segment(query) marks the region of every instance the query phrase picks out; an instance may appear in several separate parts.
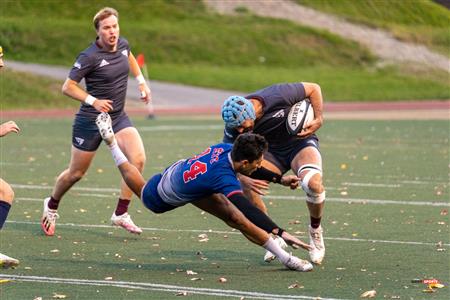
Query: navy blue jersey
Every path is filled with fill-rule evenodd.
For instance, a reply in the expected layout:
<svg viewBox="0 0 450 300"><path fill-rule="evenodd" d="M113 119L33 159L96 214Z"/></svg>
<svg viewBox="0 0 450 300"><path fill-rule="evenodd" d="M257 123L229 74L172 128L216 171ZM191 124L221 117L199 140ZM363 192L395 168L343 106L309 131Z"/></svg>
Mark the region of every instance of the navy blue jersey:
<svg viewBox="0 0 450 300"><path fill-rule="evenodd" d="M263 116L259 119L255 120L255 124L253 132L264 136L270 145L288 143L293 140L298 138L289 134L286 127L286 121L289 111L294 104L305 99L305 90L302 83L289 83L285 84L276 84L265 88L244 97L247 99L257 99L263 104ZM236 130L229 128L225 128L223 141L232 144L239 134Z"/></svg>
<svg viewBox="0 0 450 300"><path fill-rule="evenodd" d="M180 206L193 201L197 200L215 193L220 193L228 197L236 193L243 193L232 164L231 156L232 144L218 144L209 147L201 153L189 159L176 162L165 170L157 187L158 193L164 202L174 206Z"/></svg>
<svg viewBox="0 0 450 300"><path fill-rule="evenodd" d="M116 51L112 52L101 49L95 41L86 49L79 54L68 76L72 80L79 82L84 78L86 85L86 89L89 94L99 99L108 99L113 101L112 105L114 109L108 113L113 117L120 115L124 108L125 102L129 70L129 64L128 57L130 53L130 48L127 40L123 38L119 38ZM86 116L87 115L95 116L99 113L91 106L82 104L78 114Z"/></svg>

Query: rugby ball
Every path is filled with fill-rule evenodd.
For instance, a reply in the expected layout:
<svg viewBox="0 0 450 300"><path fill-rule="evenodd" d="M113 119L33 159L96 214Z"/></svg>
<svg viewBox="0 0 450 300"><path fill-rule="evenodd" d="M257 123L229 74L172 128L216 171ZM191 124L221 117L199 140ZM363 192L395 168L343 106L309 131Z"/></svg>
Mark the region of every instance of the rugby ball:
<svg viewBox="0 0 450 300"><path fill-rule="evenodd" d="M286 126L288 131L290 135L296 135L302 131L314 118L314 111L308 99L305 99L293 105L289 112L286 122Z"/></svg>

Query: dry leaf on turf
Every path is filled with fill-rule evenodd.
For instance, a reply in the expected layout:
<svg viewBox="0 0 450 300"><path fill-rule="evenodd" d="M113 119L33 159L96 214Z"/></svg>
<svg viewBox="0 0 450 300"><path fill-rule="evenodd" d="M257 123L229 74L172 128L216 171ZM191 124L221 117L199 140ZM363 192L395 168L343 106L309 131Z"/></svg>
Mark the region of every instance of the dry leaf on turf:
<svg viewBox="0 0 450 300"><path fill-rule="evenodd" d="M363 298L374 298L376 296L377 292L374 290L370 290L368 291L367 291L361 294L360 297Z"/></svg>
<svg viewBox="0 0 450 300"><path fill-rule="evenodd" d="M218 281L221 283L226 283L227 281L227 279L223 277L220 277Z"/></svg>
<svg viewBox="0 0 450 300"><path fill-rule="evenodd" d="M188 296L188 293L184 291L183 292L179 292L174 295L178 296Z"/></svg>
<svg viewBox="0 0 450 300"><path fill-rule="evenodd" d="M186 273L188 275L194 275L198 274L198 273L191 270L187 270Z"/></svg>
<svg viewBox="0 0 450 300"><path fill-rule="evenodd" d="M63 294L53 293L53 294L52 298L57 299L65 299L67 296Z"/></svg>

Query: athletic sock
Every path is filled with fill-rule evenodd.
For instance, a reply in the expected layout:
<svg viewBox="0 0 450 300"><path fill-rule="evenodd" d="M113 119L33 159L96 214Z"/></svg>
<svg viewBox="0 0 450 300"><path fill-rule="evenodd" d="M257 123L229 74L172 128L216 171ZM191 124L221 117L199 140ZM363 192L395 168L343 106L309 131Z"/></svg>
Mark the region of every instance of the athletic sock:
<svg viewBox="0 0 450 300"><path fill-rule="evenodd" d="M290 256L290 254L280 247L280 246L275 240L270 237L269 237L268 241L263 245L264 248L272 253L284 264L289 260Z"/></svg>
<svg viewBox="0 0 450 300"><path fill-rule="evenodd" d="M9 212L11 206L9 203L2 200L0 200L0 228L1 230L5 222Z"/></svg>
<svg viewBox="0 0 450 300"><path fill-rule="evenodd" d="M111 152L113 158L115 162L116 166L118 166L128 161L126 157L123 153L116 142L111 145L109 145L109 148Z"/></svg>
<svg viewBox="0 0 450 300"><path fill-rule="evenodd" d="M54 196L51 196L49 201L48 204L48 208L50 209L57 210L59 205L60 200L58 200L54 198L52 197Z"/></svg>
<svg viewBox="0 0 450 300"><path fill-rule="evenodd" d="M316 229L320 226L321 222L321 217L317 218L310 216L310 224L312 228Z"/></svg>
<svg viewBox="0 0 450 300"><path fill-rule="evenodd" d="M130 203L130 200L126 199L123 199L119 198L117 206L115 211L115 215L118 216L122 215L128 211L128 207Z"/></svg>

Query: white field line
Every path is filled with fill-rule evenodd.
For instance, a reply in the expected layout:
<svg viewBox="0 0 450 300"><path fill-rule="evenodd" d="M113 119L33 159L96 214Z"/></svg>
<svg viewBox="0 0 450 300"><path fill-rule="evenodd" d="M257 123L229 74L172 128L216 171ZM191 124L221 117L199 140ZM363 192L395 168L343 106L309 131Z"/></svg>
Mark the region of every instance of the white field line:
<svg viewBox="0 0 450 300"><path fill-rule="evenodd" d="M186 292L189 294L195 294L228 297L238 297L252 299L266 299L270 300L275 299L318 299L316 297L297 295L291 295L273 294L235 290L200 288L151 283L139 282L119 281L94 280L63 278L59 278L36 276L26 276L18 275L0 274L0 278L20 281L59 284L71 284L76 285L99 286L116 287L132 289L169 292L173 293ZM340 300L335 298L319 298L321 299L336 300Z"/></svg>
<svg viewBox="0 0 450 300"><path fill-rule="evenodd" d="M333 240L342 241L357 242L380 243L394 244L407 245L417 245L432 246L436 246L436 243L410 241L376 240L372 239L352 238L330 237L324 237L325 240ZM146 227L140 227L144 231L151 231L172 232L205 233L224 234L228 235L235 234L242 234L238 231L225 231L206 229L178 229ZM72 227L89 228L102 228L111 229L115 227L111 225L82 224L66 223L57 223L58 226ZM19 221L7 220L6 223L15 224L24 224L29 225L38 226L41 224L38 222L24 221ZM450 247L450 243L443 243L441 246Z"/></svg>
<svg viewBox="0 0 450 300"><path fill-rule="evenodd" d="M334 198L330 197L325 200L331 202L344 203L379 204L409 205L420 206L433 206L450 207L450 203L448 202L419 201L392 200L364 199L350 198ZM121 191L116 188L100 188L78 187L73 187L72 190L76 191L99 192L105 192L117 193ZM50 190L54 188L49 186L32 185L12 184L13 188L18 189L29 189L46 190ZM269 199L290 200L294 200L303 201L303 196L265 196L265 198ZM92 197L103 197L103 195L99 194L92 194ZM78 196L88 196L91 194L81 194ZM21 200L18 197L17 200Z"/></svg>
<svg viewBox="0 0 450 300"><path fill-rule="evenodd" d="M205 124L201 125L187 125L189 126L181 125L165 125L140 127L137 129L140 131L158 131L156 132L163 131L182 131L203 130L221 130L223 131L224 126L222 125L210 125Z"/></svg>

